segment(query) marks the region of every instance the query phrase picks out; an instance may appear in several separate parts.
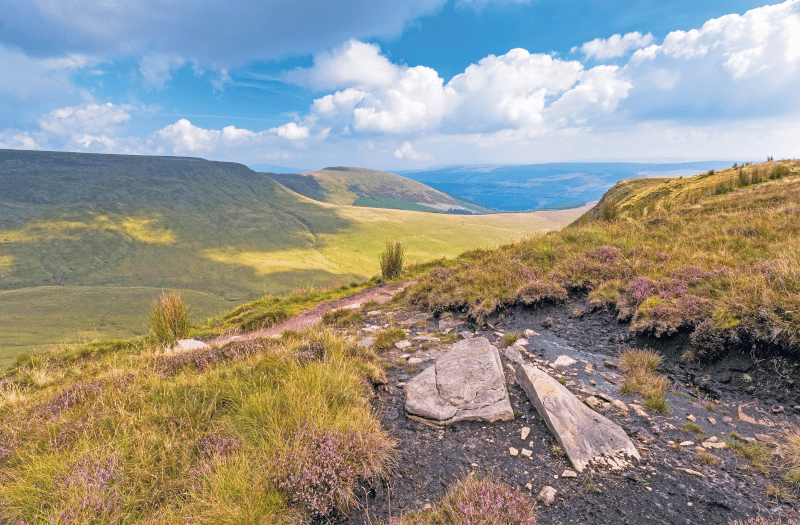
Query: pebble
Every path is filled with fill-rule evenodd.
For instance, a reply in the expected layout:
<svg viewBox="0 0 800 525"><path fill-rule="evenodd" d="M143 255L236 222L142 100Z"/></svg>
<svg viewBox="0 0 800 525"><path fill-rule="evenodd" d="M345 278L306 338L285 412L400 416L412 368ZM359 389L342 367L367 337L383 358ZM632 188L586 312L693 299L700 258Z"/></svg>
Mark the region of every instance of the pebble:
<svg viewBox="0 0 800 525"><path fill-rule="evenodd" d="M685 417L690 421L694 422L696 421L696 417L694 415L690 414L689 414Z"/></svg>
<svg viewBox="0 0 800 525"><path fill-rule="evenodd" d="M564 478L573 478L577 477L577 473L574 471L567 469L562 473L561 477Z"/></svg>
<svg viewBox="0 0 800 525"><path fill-rule="evenodd" d="M523 441L527 438L530 433L530 427L526 427L528 426L521 428L521 440L523 440Z"/></svg>
<svg viewBox="0 0 800 525"><path fill-rule="evenodd" d="M539 334L533 330L529 329L526 329L523 333L525 337L538 336Z"/></svg>
<svg viewBox="0 0 800 525"><path fill-rule="evenodd" d="M407 340L401 340L401 341L394 343L396 348L401 350L407 348L411 346L411 343Z"/></svg>
<svg viewBox="0 0 800 525"><path fill-rule="evenodd" d="M524 447L521 451L521 455L529 458L532 457L532 450L524 449Z"/></svg>
<svg viewBox="0 0 800 525"><path fill-rule="evenodd" d="M601 403L595 396L590 396L585 399L585 403L591 408L595 410L596 410L600 407Z"/></svg>
<svg viewBox="0 0 800 525"><path fill-rule="evenodd" d="M519 450L513 447L509 447L509 451L510 455L514 457L518 456L519 452Z"/></svg>
<svg viewBox="0 0 800 525"><path fill-rule="evenodd" d="M727 444L724 442L711 442L707 441L702 443L703 448L707 448L722 449L727 447Z"/></svg>
<svg viewBox="0 0 800 525"><path fill-rule="evenodd" d="M723 422L726 423L730 423L734 420L732 418L728 416L724 416L722 419Z"/></svg>
<svg viewBox="0 0 800 525"><path fill-rule="evenodd" d="M589 382L592 386L596 386L597 383L595 382L597 381L591 380Z"/></svg>
<svg viewBox="0 0 800 525"><path fill-rule="evenodd" d="M712 424L716 424L717 423L715 418L709 416L708 418L707 416L708 421Z"/></svg>
<svg viewBox="0 0 800 525"><path fill-rule="evenodd" d="M719 440L716 436L712 436L706 440L706 442L713 443L717 443Z"/></svg>
<svg viewBox="0 0 800 525"><path fill-rule="evenodd" d="M626 413L628 412L628 406L623 402L621 400L615 399L612 404L621 410Z"/></svg>
<svg viewBox="0 0 800 525"><path fill-rule="evenodd" d="M525 346L529 344L529 342L528 340L524 338L521 338L516 341L515 341L514 345L523 346Z"/></svg>
<svg viewBox="0 0 800 525"><path fill-rule="evenodd" d="M537 497L537 500L545 504L545 505L549 505L553 503L557 493L556 489L550 486L546 486L542 488Z"/></svg>
<svg viewBox="0 0 800 525"><path fill-rule="evenodd" d="M527 483L525 486L525 489L526 487L529 491L533 491L532 490L533 487L531 483Z"/></svg>
<svg viewBox="0 0 800 525"><path fill-rule="evenodd" d="M556 360L553 363L553 367L570 366L574 365L578 361L568 356L563 354L558 356Z"/></svg>
<svg viewBox="0 0 800 525"><path fill-rule="evenodd" d="M694 444L694 442L690 441L684 441L679 444L682 447L686 447L690 446Z"/></svg>
<svg viewBox="0 0 800 525"><path fill-rule="evenodd" d="M408 359L407 364L410 365L414 365L422 363L423 360L422 359L417 357L413 357L413 358Z"/></svg>
<svg viewBox="0 0 800 525"><path fill-rule="evenodd" d="M404 382L398 382L397 385L397 387L401 388L405 387L406 383Z"/></svg>

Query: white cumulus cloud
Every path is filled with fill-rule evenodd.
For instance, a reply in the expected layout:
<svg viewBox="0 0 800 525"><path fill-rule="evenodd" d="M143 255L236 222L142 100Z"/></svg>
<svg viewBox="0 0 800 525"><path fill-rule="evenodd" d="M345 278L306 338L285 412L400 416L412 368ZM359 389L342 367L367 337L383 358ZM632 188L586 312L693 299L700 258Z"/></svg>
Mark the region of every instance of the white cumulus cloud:
<svg viewBox="0 0 800 525"><path fill-rule="evenodd" d="M653 42L654 38L652 34L643 35L637 31L623 35L617 33L606 39L597 38L591 41L585 43L581 46L572 48L573 53L579 50L587 58L595 58L601 60L612 58L620 57L632 50L639 49L649 46Z"/></svg>
<svg viewBox="0 0 800 525"><path fill-rule="evenodd" d="M141 57L139 61L139 70L146 83L158 87L163 87L166 83L172 79L172 71L181 67L186 63L185 59L178 55L165 53L148 53ZM197 75L197 68L195 72Z"/></svg>

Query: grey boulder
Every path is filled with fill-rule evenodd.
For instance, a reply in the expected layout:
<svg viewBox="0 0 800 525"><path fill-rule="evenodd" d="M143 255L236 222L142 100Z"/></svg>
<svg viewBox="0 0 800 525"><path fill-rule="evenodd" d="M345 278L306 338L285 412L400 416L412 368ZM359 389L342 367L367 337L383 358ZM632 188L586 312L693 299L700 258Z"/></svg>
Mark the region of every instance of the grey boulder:
<svg viewBox="0 0 800 525"><path fill-rule="evenodd" d="M633 443L622 428L588 407L557 381L546 373L534 366L522 364L516 367L516 378L558 442L563 448L576 470L582 472L590 462L620 468L626 464L625 457L641 458Z"/></svg>
<svg viewBox="0 0 800 525"><path fill-rule="evenodd" d="M410 414L448 425L459 421L470 420L491 422L513 420L514 416L510 402L498 350L485 337L462 340L452 345L446 353L437 359L435 364L407 382L404 390L406 412Z"/></svg>

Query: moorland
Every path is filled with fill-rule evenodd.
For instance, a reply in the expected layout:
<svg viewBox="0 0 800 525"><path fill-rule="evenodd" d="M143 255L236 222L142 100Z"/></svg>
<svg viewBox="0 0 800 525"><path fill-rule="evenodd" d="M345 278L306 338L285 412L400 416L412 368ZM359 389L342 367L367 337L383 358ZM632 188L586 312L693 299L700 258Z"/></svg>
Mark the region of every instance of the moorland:
<svg viewBox="0 0 800 525"><path fill-rule="evenodd" d="M194 321L165 339L155 329L145 336L64 346L19 356L0 380L0 518L23 523L389 523L407 525L582 523L640 523L642 517L657 523L784 523L796 508L800 477L800 401L796 385L800 348L800 161L778 161L682 177L621 181L593 208L568 227L496 247L469 250L456 257L400 266L392 279L406 288L389 303L357 303L321 316L321 325L301 331L285 330L278 337L246 338L248 331L276 324L322 301L380 285L379 279L334 288L262 298L210 319ZM462 337L486 337L502 349L520 342L523 328L530 330L524 355L580 395L581 371L600 370L612 362L620 374L590 377L616 404L597 407L635 437L643 459L626 470L595 469L579 476L567 476L562 451L507 373L516 419L500 424L465 421L440 430L410 419L403 411L402 385ZM213 342L221 334L240 336L226 344L180 350L172 341L188 336ZM550 366L558 353L574 353L580 371L560 373ZM530 458L508 454L521 432L532 437ZM557 504L550 506L535 497L547 483L556 486ZM153 311L181 304L178 296L164 297ZM766 413L743 411L759 401L768 405Z"/></svg>

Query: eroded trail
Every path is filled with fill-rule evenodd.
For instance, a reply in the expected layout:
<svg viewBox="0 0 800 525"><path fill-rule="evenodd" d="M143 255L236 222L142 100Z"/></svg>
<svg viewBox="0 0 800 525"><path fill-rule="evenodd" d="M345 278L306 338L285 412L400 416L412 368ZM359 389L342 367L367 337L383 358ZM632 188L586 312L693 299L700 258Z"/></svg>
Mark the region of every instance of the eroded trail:
<svg viewBox="0 0 800 525"><path fill-rule="evenodd" d="M378 304L384 304L388 302L396 295L414 282L414 279L395 283L390 283L368 289L346 297L321 303L311 309L270 327L242 334L220 336L206 343L221 346L232 341L248 340L281 335L286 330L300 330L318 325L322 320L322 316L329 311L344 308L358 308L362 305L373 301Z"/></svg>

